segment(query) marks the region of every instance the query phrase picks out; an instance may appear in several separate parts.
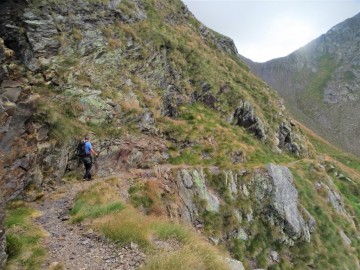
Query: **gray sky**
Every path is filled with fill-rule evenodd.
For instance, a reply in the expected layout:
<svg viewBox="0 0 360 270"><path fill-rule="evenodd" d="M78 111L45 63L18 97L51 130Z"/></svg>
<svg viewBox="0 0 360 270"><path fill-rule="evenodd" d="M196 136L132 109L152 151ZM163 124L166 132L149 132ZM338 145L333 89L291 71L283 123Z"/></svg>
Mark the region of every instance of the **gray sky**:
<svg viewBox="0 0 360 270"><path fill-rule="evenodd" d="M360 12L360 0L183 0L194 15L203 23L212 29L233 39L240 54L254 61L263 62L275 58L287 55L311 41L327 31L332 27L348 18L353 16Z"/></svg>

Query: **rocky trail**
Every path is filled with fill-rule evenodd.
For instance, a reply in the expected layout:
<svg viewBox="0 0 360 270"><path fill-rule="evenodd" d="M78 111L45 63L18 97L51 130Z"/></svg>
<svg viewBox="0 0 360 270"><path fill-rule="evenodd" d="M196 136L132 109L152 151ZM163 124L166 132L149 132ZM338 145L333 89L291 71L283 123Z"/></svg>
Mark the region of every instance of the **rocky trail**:
<svg viewBox="0 0 360 270"><path fill-rule="evenodd" d="M145 255L138 248L135 244L120 248L103 237L99 236L91 229L87 229L81 224L70 224L68 213L75 195L82 190L103 179L99 179L94 181L70 184L62 186L45 197L41 202L34 203L34 207L40 211L42 215L35 220L48 234L45 241L45 245L48 250L48 255L41 269L66 269L87 270L116 269L127 270L139 268L144 261Z"/></svg>

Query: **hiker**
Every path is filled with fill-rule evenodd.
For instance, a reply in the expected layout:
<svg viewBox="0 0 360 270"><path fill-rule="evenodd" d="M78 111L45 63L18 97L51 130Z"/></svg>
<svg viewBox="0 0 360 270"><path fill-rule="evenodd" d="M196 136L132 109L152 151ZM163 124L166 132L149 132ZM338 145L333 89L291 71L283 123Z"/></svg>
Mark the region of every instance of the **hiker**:
<svg viewBox="0 0 360 270"><path fill-rule="evenodd" d="M98 155L94 150L90 141L90 137L87 135L86 137L85 135L84 141L81 142L78 147L78 155L80 156L85 168L85 173L83 177L83 180L86 181L91 181L92 176L91 175L90 171L92 167L92 154L96 156L98 156Z"/></svg>

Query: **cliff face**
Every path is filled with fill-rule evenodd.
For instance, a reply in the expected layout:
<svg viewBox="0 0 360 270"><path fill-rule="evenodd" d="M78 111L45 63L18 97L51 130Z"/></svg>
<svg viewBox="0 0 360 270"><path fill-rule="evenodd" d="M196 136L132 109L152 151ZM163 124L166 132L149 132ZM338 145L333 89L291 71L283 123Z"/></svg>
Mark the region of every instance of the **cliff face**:
<svg viewBox="0 0 360 270"><path fill-rule="evenodd" d="M4 42L3 50L8 50L8 61L3 57L1 92L3 112L0 144L4 165L5 198L14 198L32 181L40 184L44 178L60 179L65 172L74 147L74 139L90 130L104 133L95 135L99 138L99 146L108 154L125 141L115 140L123 132L130 132L129 125L134 125L143 135L138 137L140 141L144 137L148 139L166 134L164 140L176 140L161 122L168 117L178 118L182 115L181 108L198 102L225 115L224 120L243 127L279 151L286 149L298 155L306 154L306 147L300 136L295 133L286 115L275 102L270 107L260 103L255 106L254 101L257 95L273 100L273 93L252 76L240 62L234 65L244 74L244 82L233 82L233 78L215 79L207 76L198 58L198 53L192 46L186 35L197 35L197 42L207 50L216 52L216 57L208 59L206 65L228 54L229 66L238 54L231 40L214 32L197 22L188 9L179 2L175 6L158 3L153 7L153 2L87 1L68 2L60 4L50 1L38 2L30 4L25 1L2 1L1 6L0 33ZM148 23L152 20L154 24L166 21L164 33L155 31ZM242 94L242 88L259 88L258 93ZM269 109L280 112L275 118L261 111ZM189 33L183 33L184 37L174 35L182 28L186 28ZM171 28L176 29L171 32L172 37L166 38L163 34ZM161 154L165 148L164 144L157 150ZM133 31L137 30L144 36L138 36ZM238 97L234 100L231 95L236 93ZM159 9L159 14L155 14L154 8ZM12 181L14 174L19 181ZM156 162L163 160L160 154Z"/></svg>
<svg viewBox="0 0 360 270"><path fill-rule="evenodd" d="M276 90L285 100L289 108L298 118L320 134L335 144L350 152L360 155L360 148L357 142L358 124L359 98L360 77L359 66L360 60L358 56L360 35L359 29L360 19L360 13L352 18L348 19L332 28L328 32L286 57L272 60L265 63L254 63L247 61L253 70L257 74Z"/></svg>
<svg viewBox="0 0 360 270"><path fill-rule="evenodd" d="M334 199L341 202L342 198L327 178L323 159L319 164L316 159L302 163L300 158L311 158L316 154L297 123L291 120L282 102L268 86L252 74L240 58L232 41L200 24L180 1L137 0L51 1L8 1L0 2L0 62L0 108L1 200L2 206L14 198L36 200L44 192L54 188L66 178L81 178L82 168L74 155L77 142L85 134L91 134L94 147L101 155L95 163L94 172L98 177L113 175L125 169L123 160L128 158L130 167L154 171L165 192L169 193L180 203L174 204L164 199L168 215L192 224L216 243L227 243L233 256L253 266L265 266L280 263L280 258L268 260L270 252L280 254L284 265L291 263L301 265L305 259L296 260L299 250L288 251L290 246L307 245L313 250L320 246L319 255L330 250L319 241L313 243L311 234L318 225L322 231L326 222L316 220L320 215L313 204L307 203L308 195L327 202L309 179L313 176L326 186ZM351 216L346 215L347 235L357 236ZM350 267L358 264L353 251L345 260ZM5 260L4 246L0 244L0 262ZM312 257L306 261L312 268L319 265ZM158 164L167 169L156 172ZM3 241L3 230L0 230L0 241ZM314 172L316 166L320 167L320 173ZM334 237L339 239L335 228ZM332 214L331 208L323 206ZM290 164L281 166L272 163Z"/></svg>

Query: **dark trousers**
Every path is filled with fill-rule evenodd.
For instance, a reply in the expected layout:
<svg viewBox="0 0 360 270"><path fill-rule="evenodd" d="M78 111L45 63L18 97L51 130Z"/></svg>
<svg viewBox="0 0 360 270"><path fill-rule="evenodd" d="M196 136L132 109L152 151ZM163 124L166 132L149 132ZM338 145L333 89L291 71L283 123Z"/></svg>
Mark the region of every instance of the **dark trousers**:
<svg viewBox="0 0 360 270"><path fill-rule="evenodd" d="M85 173L83 177L83 179L91 180L92 177L90 171L92 167L92 160L91 156L89 157L83 157L82 160L83 163L85 168Z"/></svg>

